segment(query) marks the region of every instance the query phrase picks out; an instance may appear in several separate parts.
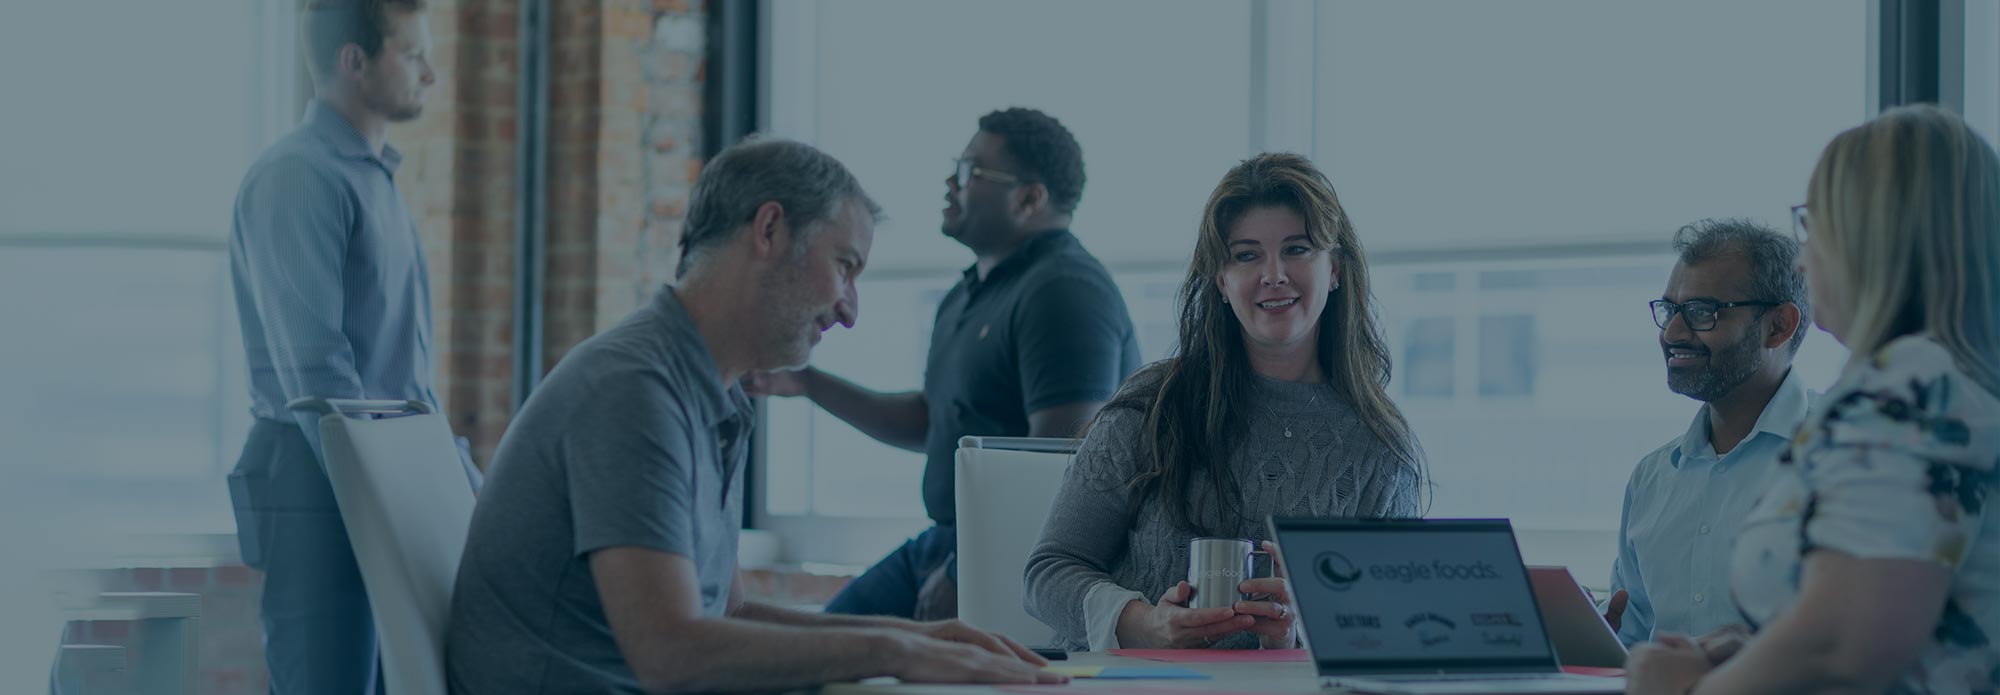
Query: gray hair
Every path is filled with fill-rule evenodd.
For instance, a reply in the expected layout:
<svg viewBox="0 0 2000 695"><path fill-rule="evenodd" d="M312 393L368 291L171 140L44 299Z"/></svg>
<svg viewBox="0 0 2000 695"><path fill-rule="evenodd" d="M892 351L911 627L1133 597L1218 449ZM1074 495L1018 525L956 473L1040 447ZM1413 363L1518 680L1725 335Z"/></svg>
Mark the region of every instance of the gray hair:
<svg viewBox="0 0 2000 695"><path fill-rule="evenodd" d="M872 218L879 222L882 212L848 169L833 157L807 144L754 134L739 143L726 148L704 166L692 190L680 241L681 258L675 276L683 276L710 250L728 244L765 202L777 202L783 209L794 238L794 252L799 251L821 222L835 216L843 204L852 201L864 206Z"/></svg>
<svg viewBox="0 0 2000 695"><path fill-rule="evenodd" d="M1745 259L1751 268L1751 276L1746 279L1742 288L1753 300L1796 304L1800 314L1800 323L1788 346L1792 354L1796 354L1811 324L1811 310L1806 278L1797 265L1800 246L1792 237L1757 222L1741 218L1711 219L1698 221L1680 228L1675 235L1673 246L1682 265L1694 265L1720 256L1734 255Z"/></svg>

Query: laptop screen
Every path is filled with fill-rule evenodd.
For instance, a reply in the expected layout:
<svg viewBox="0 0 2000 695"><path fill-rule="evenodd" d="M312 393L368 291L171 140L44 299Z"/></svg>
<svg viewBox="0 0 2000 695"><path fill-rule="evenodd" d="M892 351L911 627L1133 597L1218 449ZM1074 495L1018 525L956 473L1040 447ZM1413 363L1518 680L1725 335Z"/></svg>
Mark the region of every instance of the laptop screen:
<svg viewBox="0 0 2000 695"><path fill-rule="evenodd" d="M1554 668L1557 663L1509 524L1505 520L1365 521L1278 518L1270 520L1295 596L1308 643L1323 673L1392 673L1471 669Z"/></svg>

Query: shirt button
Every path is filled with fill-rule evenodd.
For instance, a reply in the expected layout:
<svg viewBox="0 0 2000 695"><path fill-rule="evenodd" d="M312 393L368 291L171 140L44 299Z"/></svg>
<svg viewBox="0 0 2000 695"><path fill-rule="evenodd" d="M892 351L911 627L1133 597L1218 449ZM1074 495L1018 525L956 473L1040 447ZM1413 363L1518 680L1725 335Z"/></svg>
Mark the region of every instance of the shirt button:
<svg viewBox="0 0 2000 695"><path fill-rule="evenodd" d="M1703 525L1699 527L1699 534L1704 535L1709 534L1710 530L1709 526Z"/></svg>
<svg viewBox="0 0 2000 695"><path fill-rule="evenodd" d="M1705 600L1705 594L1699 593L1694 595L1694 601L1697 603L1703 603Z"/></svg>

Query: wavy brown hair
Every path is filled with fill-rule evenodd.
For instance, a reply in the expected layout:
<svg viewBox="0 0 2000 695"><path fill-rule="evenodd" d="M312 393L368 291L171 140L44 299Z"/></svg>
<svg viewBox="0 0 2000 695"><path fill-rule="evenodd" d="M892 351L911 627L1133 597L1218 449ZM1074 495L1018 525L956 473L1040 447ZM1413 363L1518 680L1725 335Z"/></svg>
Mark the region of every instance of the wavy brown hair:
<svg viewBox="0 0 2000 695"><path fill-rule="evenodd" d="M1228 257L1228 233L1242 216L1255 208L1289 208L1304 220L1310 245L1338 260L1340 284L1318 319L1317 360L1330 386L1358 413L1371 433L1423 482L1423 464L1407 422L1385 391L1392 371L1390 355L1375 318L1365 256L1352 224L1327 179L1305 156L1270 152L1239 163L1224 176L1208 200L1200 225L1198 242L1179 296L1179 346L1175 355L1133 376L1134 383L1104 407L1144 413L1137 455L1149 467L1130 482L1148 497L1161 497L1172 523L1214 535L1229 535L1232 521L1242 520L1240 484L1226 462L1242 443L1254 381L1242 327L1214 282Z"/></svg>

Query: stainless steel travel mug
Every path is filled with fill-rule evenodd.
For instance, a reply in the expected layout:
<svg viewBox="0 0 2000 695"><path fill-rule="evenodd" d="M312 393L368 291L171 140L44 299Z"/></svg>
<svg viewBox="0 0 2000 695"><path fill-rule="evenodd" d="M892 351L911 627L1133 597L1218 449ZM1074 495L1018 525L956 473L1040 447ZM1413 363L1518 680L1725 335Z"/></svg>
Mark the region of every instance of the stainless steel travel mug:
<svg viewBox="0 0 2000 695"><path fill-rule="evenodd" d="M1258 550L1252 541L1238 538L1196 538L1189 543L1190 559L1187 580L1195 591L1188 604L1192 608L1208 608L1229 607L1245 597L1237 588L1243 582L1251 578L1268 575L1269 562L1263 564L1264 573L1260 574L1256 556L1269 554Z"/></svg>

